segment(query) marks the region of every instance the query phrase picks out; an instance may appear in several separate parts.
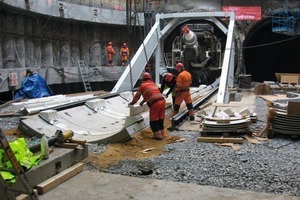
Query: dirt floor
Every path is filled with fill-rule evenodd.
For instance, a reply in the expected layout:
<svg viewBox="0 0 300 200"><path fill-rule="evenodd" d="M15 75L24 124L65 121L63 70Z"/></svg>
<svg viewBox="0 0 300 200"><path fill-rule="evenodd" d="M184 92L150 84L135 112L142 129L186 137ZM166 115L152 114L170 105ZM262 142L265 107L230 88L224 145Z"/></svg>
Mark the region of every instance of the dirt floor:
<svg viewBox="0 0 300 200"><path fill-rule="evenodd" d="M104 170L111 166L117 165L119 161L127 159L131 159L151 157L157 156L163 153L165 145L171 143L184 141L185 140L177 136L169 136L169 131L166 129L171 126L170 118L166 118L164 123L165 131L165 135L163 140L155 140L153 134L150 128L144 130L133 135L132 139L124 143L120 143L108 144L104 153L99 154L89 153L88 157L83 162L89 163L93 163L94 166L101 170ZM20 130L16 129L5 130L4 133L6 135L13 135L17 137L22 137L22 136L26 137Z"/></svg>
<svg viewBox="0 0 300 200"><path fill-rule="evenodd" d="M177 136L169 137L169 131L166 129L171 126L171 123L169 117L166 117L164 125L165 129L165 136L163 140L157 140L153 138L153 134L150 128L142 131L135 134L132 139L124 143L107 144L105 152L99 155L91 153L89 153L88 158L83 161L86 162L90 162L94 164L98 169L104 170L110 166L117 165L119 161L127 159L144 158L149 157L153 157L162 154L164 150L165 145L169 143L180 142L185 141ZM12 129L3 131L4 134L19 137L26 137L26 134L23 134L20 130L16 129ZM106 93L101 91L95 95L101 95Z"/></svg>
<svg viewBox="0 0 300 200"><path fill-rule="evenodd" d="M8 129L10 130L5 130L3 131L4 135L13 135L17 137L27 137L26 134L25 134L21 131L18 129Z"/></svg>
<svg viewBox="0 0 300 200"><path fill-rule="evenodd" d="M178 137L179 136L174 136L170 137L167 128L171 126L171 123L168 117L167 119L166 117L164 126L165 128L165 136L163 140L157 140L153 138L153 134L150 128L142 131L135 134L132 139L124 143L119 143L111 144L107 145L107 151L99 155L91 153L89 155L85 162L92 162L95 166L101 170L105 170L107 168L111 166L117 165L119 161L129 159L152 157L162 154L164 150L164 146L169 143L185 141Z"/></svg>

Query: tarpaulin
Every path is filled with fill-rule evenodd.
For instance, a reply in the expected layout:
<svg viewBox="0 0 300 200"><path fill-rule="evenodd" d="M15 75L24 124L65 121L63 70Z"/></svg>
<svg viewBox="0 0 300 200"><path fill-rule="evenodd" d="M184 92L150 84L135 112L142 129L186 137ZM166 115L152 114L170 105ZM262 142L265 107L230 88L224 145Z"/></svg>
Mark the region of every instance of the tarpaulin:
<svg viewBox="0 0 300 200"><path fill-rule="evenodd" d="M48 86L44 78L38 74L36 73L34 73L24 79L21 85L21 87L15 94L14 99L23 97L25 99L46 97L48 96L52 96L53 94L51 90Z"/></svg>

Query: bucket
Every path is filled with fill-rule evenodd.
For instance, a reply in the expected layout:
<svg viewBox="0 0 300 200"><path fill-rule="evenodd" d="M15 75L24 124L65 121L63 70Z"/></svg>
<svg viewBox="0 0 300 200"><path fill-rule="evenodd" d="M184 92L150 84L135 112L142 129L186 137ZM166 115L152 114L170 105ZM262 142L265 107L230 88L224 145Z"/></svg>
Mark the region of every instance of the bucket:
<svg viewBox="0 0 300 200"><path fill-rule="evenodd" d="M244 75L239 75L239 88L251 88L252 76L249 74L242 74Z"/></svg>

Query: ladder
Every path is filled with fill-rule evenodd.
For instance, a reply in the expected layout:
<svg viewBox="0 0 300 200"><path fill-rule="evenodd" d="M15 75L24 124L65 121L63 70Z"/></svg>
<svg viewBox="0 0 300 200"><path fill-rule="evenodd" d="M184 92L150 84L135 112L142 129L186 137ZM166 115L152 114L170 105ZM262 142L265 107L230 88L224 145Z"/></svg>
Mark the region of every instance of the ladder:
<svg viewBox="0 0 300 200"><path fill-rule="evenodd" d="M79 60L78 63L78 67L80 72L80 76L81 75L84 86L85 92L91 92L92 90L88 75L86 69L84 62L84 61Z"/></svg>
<svg viewBox="0 0 300 200"><path fill-rule="evenodd" d="M173 66L172 53L164 53L164 59L167 67L172 67Z"/></svg>
<svg viewBox="0 0 300 200"><path fill-rule="evenodd" d="M12 165L12 169L2 168L0 168L1 171L6 171L10 172L16 176L17 176L17 180L21 181L24 188L23 187L24 190L16 188L10 187L0 174L0 187L3 189L5 198L5 194L8 200L15 200L16 198L16 194L27 194L30 199L33 200L38 200L38 196L37 195L34 191L33 189L28 182L27 178L22 167L18 162L11 148L10 147L8 142L1 128L0 129L0 148L2 148L3 149L5 154L8 158Z"/></svg>

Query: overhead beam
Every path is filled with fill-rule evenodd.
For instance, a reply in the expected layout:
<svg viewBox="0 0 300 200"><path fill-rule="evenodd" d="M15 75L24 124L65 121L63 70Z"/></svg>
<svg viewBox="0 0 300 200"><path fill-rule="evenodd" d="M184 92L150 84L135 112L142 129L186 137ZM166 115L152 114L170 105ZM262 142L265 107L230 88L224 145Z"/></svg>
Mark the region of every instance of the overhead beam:
<svg viewBox="0 0 300 200"><path fill-rule="evenodd" d="M229 61L234 57L231 57L231 53L232 49L231 46L233 42L233 31L235 15L233 12L194 12L190 13L167 13L169 14L160 13L156 15L156 22L141 45L131 61L120 78L111 92L111 93L115 93L132 90L142 73L149 59L156 49L155 75L155 79L158 84L159 78L159 73L164 66L163 53L163 46L164 38L174 30L183 20L198 19L204 18L215 23L224 33L228 35L226 46L225 56L223 64L223 68L225 68L225 72L228 76L228 65L233 62ZM231 31L227 30L225 26L216 19L216 17L230 18L230 23ZM163 24L169 19L171 19L167 24ZM222 81L227 83L227 79Z"/></svg>
<svg viewBox="0 0 300 200"><path fill-rule="evenodd" d="M152 55L158 44L161 36L159 29L159 22L156 22L145 39L128 65L120 78L111 92L112 93L117 93L126 91L130 91L134 88L132 88L135 84L141 75L151 55Z"/></svg>
<svg viewBox="0 0 300 200"><path fill-rule="evenodd" d="M234 62L233 63L234 55L234 42L233 37L234 25L235 21L234 18L230 20L228 30L224 56L223 60L222 69L220 80L220 83L217 98L217 103L228 103L229 95L227 91L227 88L229 85L228 79L229 80L233 78L233 74Z"/></svg>

